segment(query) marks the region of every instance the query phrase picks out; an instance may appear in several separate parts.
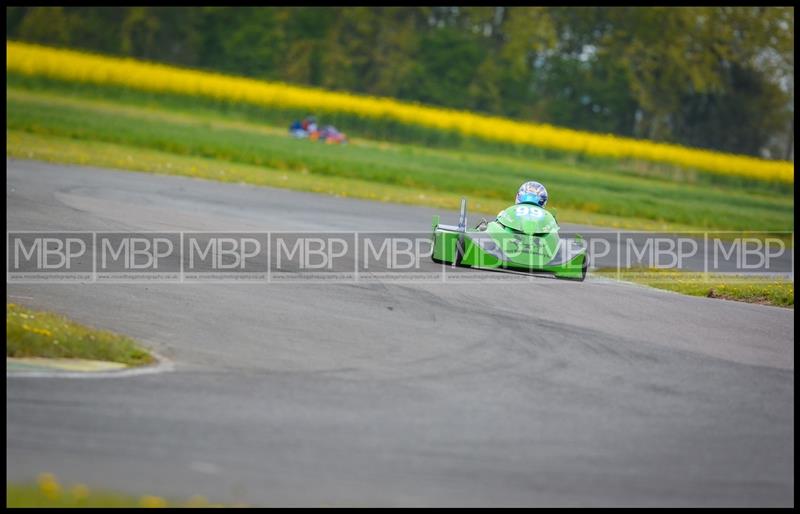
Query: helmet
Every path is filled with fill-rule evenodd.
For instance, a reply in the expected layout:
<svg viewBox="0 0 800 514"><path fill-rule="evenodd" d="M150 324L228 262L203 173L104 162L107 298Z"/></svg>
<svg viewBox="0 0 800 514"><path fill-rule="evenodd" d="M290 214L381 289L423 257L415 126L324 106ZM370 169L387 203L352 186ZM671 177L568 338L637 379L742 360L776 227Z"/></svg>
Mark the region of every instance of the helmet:
<svg viewBox="0 0 800 514"><path fill-rule="evenodd" d="M516 204L525 203L535 204L540 207L544 207L548 200L548 194L546 189L541 183L534 181L528 181L520 186L516 198Z"/></svg>

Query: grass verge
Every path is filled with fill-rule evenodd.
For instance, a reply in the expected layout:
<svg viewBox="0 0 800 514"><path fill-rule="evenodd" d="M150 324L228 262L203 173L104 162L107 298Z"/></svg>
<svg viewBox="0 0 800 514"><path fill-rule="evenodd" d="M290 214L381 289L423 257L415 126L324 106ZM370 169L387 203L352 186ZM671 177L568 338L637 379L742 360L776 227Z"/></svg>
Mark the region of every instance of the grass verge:
<svg viewBox="0 0 800 514"><path fill-rule="evenodd" d="M136 496L114 492L90 490L85 484L76 484L69 487L63 486L54 475L47 473L39 474L36 484L7 484L7 507L54 507L58 508L73 507L115 507L119 508L154 507L223 507L227 505L211 504L203 496L195 496L185 501L168 500L161 497L152 495Z"/></svg>
<svg viewBox="0 0 800 514"><path fill-rule="evenodd" d="M265 186L325 194L336 196L457 210L463 195L436 191L421 191L415 188L376 183L366 180L312 175L308 170L292 171L230 162L209 158L178 155L162 151L137 148L124 145L37 134L7 129L7 157L38 160L47 162L111 168L158 174L190 177L223 182ZM560 207L553 210L561 221L624 229L689 231L697 229L690 225L667 223L640 218L622 217L599 213L588 213ZM509 206L509 201L474 197L469 197L470 212L492 215Z"/></svg>
<svg viewBox="0 0 800 514"><path fill-rule="evenodd" d="M507 143L464 136L456 132L407 125L384 118L366 118L341 112L324 113L322 122L346 128L351 139L360 143L405 144L419 148L449 149L493 157L510 157L534 161L558 162L628 175L649 177L685 183L742 187L760 191L788 192L793 189L792 184L764 181L732 175L725 175L649 161L620 159L547 149L521 144ZM142 91L123 87L66 81L40 76L27 76L10 71L7 78L7 88L17 92L24 91L56 97L64 101L84 99L105 102L119 106L173 113L182 113L217 121L221 120L247 122L261 126L280 127L277 131L284 136L286 127L294 120L300 119L310 113L305 109L262 107L247 103L222 101L193 96Z"/></svg>
<svg viewBox="0 0 800 514"><path fill-rule="evenodd" d="M773 277L737 275L650 269L642 270L626 270L618 272L614 269L602 269L592 272L593 274L642 284L657 288L694 296L699 296L790 308L794 308L794 284L791 280Z"/></svg>
<svg viewBox="0 0 800 514"><path fill-rule="evenodd" d="M508 205L520 183L533 178L546 184L560 221L649 230L719 229L724 230L790 230L793 226L793 194L788 191L758 191L740 186L680 183L663 177L639 176L589 164L527 158L358 140L344 147L290 139L283 129L200 110L196 113L115 103L109 100L59 96L50 92L22 90L7 86L7 155L21 157L47 152L47 160L68 163L64 143L83 153L81 164L108 165L93 150L96 143L115 145L118 152L130 156L125 160L118 159L115 167L164 172L165 164L148 170L139 162L143 153L154 152L151 165L164 158L200 158L216 169L249 166L248 173L235 173L234 181L321 192L338 189L335 194L447 208L455 207L461 195L467 197L478 212L494 213ZM204 174L183 168L181 174L224 181L226 173ZM52 144L54 148L40 153L38 144Z"/></svg>
<svg viewBox="0 0 800 514"><path fill-rule="evenodd" d="M71 321L64 317L47 312L35 311L11 303L7 305L7 357L26 357L67 358L117 362L131 367L153 363L154 359L148 352L137 346L132 339L112 332L94 329Z"/></svg>

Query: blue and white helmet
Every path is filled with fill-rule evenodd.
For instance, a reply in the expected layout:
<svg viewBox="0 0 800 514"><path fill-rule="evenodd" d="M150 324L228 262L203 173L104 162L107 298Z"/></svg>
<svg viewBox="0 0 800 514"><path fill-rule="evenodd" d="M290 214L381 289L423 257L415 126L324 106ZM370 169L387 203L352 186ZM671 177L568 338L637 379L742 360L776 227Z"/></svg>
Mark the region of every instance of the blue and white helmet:
<svg viewBox="0 0 800 514"><path fill-rule="evenodd" d="M548 200L548 194L546 188L541 183L534 181L528 181L520 186L516 198L516 204L524 203L528 203L536 205L540 207L544 207Z"/></svg>

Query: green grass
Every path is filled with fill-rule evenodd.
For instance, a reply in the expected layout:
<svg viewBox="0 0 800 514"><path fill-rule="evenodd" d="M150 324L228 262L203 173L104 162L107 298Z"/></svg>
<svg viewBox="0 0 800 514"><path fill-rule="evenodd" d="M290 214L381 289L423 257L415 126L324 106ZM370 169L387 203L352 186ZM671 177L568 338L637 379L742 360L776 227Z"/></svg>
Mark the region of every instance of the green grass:
<svg viewBox="0 0 800 514"><path fill-rule="evenodd" d="M193 111L161 105L148 106L115 100L7 87L7 155L20 157L48 153L47 160L73 162L59 152L74 155L77 149L65 143L86 144L84 164L109 165L89 151L89 144L102 143L126 148L131 161L140 161L142 152L158 152L162 159L198 158L215 168L251 167L232 180L256 184L312 190L336 190L341 195L451 208L462 195L468 197L477 211L493 213L510 203L519 184L534 178L546 184L560 221L646 229L791 230L793 226L793 192L746 188L733 184L690 183L673 176L654 176L651 169L638 172L558 159L536 159L514 155L434 148L358 140L347 146L327 145L289 138L284 130L202 106ZM133 162L118 162L115 167L160 172L166 164L148 170ZM35 144L50 144L55 150L40 152ZM181 166L182 174L212 178L208 175L196 175ZM148 153L149 158L161 162L155 153ZM262 179L257 170L272 176Z"/></svg>
<svg viewBox="0 0 800 514"><path fill-rule="evenodd" d="M227 505L211 504L203 496L196 496L184 501L171 500L151 495L135 496L116 492L91 490L85 484L76 484L69 487L63 486L54 475L47 473L39 474L37 484L7 484L7 507L53 507L57 508L88 507L130 508L145 507L223 507ZM246 506L244 505L230 505L234 506Z"/></svg>
<svg viewBox="0 0 800 514"><path fill-rule="evenodd" d="M723 184L740 187L744 185L759 190L790 192L793 185L780 182L769 182L737 176L731 176L648 161L623 160L536 147L529 145L491 141L454 132L407 124L392 119L364 117L342 112L322 113L320 122L347 128L348 135L375 141L412 144L420 147L453 149L486 155L512 157L537 161L559 161L570 165L585 164L594 169L606 169L636 176L647 176L683 182L709 184ZM12 72L7 75L7 87L72 98L102 99L125 105L205 116L218 120L222 117L228 119L281 127L281 134L291 122L307 115L308 111L288 108L268 108L246 103L228 102L202 97L142 91L123 87L64 81L47 77L22 75Z"/></svg>
<svg viewBox="0 0 800 514"><path fill-rule="evenodd" d="M154 362L154 358L146 351L138 347L134 341L127 337L107 331L94 329L71 321L64 317L52 313L35 311L13 304L7 304L7 357L21 357L70 358L117 362L130 366L144 365Z"/></svg>
<svg viewBox="0 0 800 514"><path fill-rule="evenodd" d="M698 296L793 308L794 304L794 285L792 280L771 277L722 274L649 269L641 270L623 270L618 273L616 269L603 269L592 272L592 274L629 281L693 296Z"/></svg>
<svg viewBox="0 0 800 514"><path fill-rule="evenodd" d="M322 113L320 122L346 128L349 136L376 142L409 143L418 147L452 149L489 156L510 157L534 161L560 162L569 165L585 165L595 170L697 184L714 185L720 184L735 187L747 187L752 190L785 193L792 193L793 185L780 182L766 181L731 175L725 175L661 163L611 158L542 148L527 145L490 141L453 132L406 124L391 119L362 117L342 112ZM282 127L278 131L285 135L285 127L308 114L305 110L282 108L268 108L246 103L228 102L202 97L142 91L118 86L102 86L88 83L70 82L39 76L27 76L12 72L7 76L7 88L25 90L67 98L96 100L101 99L115 104L172 112L182 112L218 121L222 119L244 121L264 126Z"/></svg>

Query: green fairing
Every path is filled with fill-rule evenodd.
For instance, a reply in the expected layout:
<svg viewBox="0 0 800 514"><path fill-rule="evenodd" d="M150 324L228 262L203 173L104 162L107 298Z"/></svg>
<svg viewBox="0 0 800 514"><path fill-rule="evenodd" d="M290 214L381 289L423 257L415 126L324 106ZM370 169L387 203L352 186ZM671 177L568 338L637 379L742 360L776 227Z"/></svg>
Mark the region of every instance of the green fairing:
<svg viewBox="0 0 800 514"><path fill-rule="evenodd" d="M574 239L561 239L558 233L559 227L554 217L546 210L534 205L520 204L509 207L497 215L497 219L486 224L484 230L468 229L463 232L456 227L439 224L438 216L434 217L433 242L433 261L485 269L506 269L519 271L552 273L557 277L584 280L588 263L585 241L579 236ZM463 241L459 249L459 241L463 236Z"/></svg>

